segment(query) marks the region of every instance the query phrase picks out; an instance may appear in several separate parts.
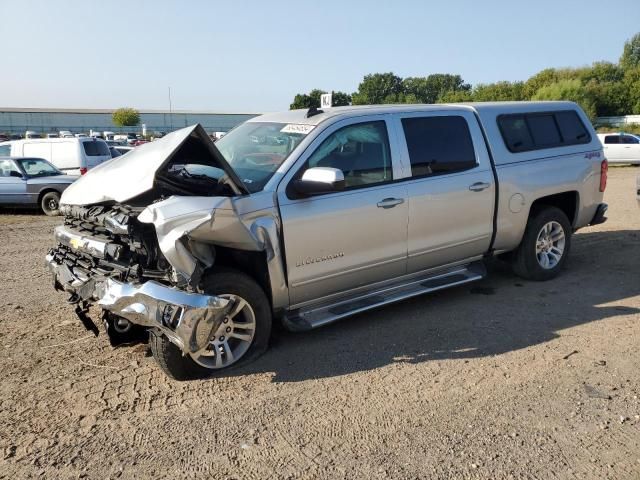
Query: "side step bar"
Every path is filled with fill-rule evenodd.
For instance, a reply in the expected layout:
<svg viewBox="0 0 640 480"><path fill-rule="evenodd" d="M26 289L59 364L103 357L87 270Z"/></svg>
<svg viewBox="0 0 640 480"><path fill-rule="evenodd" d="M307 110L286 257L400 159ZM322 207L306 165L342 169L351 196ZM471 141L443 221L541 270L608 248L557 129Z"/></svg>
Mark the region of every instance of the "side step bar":
<svg viewBox="0 0 640 480"><path fill-rule="evenodd" d="M304 331L320 327L346 317L368 310L419 295L479 280L486 276L486 268L482 262L474 262L474 263L445 272L434 275L416 278L404 283L390 286L356 297L330 304L318 305L288 312L283 319L284 326L292 331Z"/></svg>

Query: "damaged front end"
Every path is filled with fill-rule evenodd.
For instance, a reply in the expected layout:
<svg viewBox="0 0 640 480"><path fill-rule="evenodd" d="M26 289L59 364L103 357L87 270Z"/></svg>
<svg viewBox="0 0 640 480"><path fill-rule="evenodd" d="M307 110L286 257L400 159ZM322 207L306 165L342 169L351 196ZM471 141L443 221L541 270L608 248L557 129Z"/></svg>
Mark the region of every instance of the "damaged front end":
<svg viewBox="0 0 640 480"><path fill-rule="evenodd" d="M174 132L161 140L142 146L125 156L118 157L97 167L70 187L61 198L64 224L55 228L54 234L57 245L46 255L46 263L53 276L55 289L70 293L69 302L76 305L76 312L87 328L98 333L88 314L89 305L95 305L102 309L112 343L125 338L131 326L141 329L154 329L163 334L186 354L196 354L207 347L213 335L234 306L234 301L202 291L199 287L201 276L214 265L218 248L263 253L268 260L269 277L277 280L271 286L281 300L285 291L283 269L277 241L277 216L272 204L256 210L254 203L245 215L235 202L239 198L248 198L241 183L199 125Z"/></svg>

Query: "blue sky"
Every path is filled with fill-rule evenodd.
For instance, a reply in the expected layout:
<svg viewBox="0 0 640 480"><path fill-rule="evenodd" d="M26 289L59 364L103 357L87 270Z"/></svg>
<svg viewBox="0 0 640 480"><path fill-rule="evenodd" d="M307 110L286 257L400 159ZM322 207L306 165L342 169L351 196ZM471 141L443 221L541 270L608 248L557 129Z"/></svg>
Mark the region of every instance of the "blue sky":
<svg viewBox="0 0 640 480"><path fill-rule="evenodd" d="M582 66L597 60L618 61L625 40L640 30L640 3L636 0L617 0L613 3L588 0L484 1L402 1L325 0L133 1L70 1L0 0L2 47L0 85L0 107L116 108L121 107L168 109L167 86L171 86L174 109L209 110L225 112L261 112L287 109L295 93L317 88L353 91L366 73L391 71L401 76L423 76L432 73L457 73L470 83L525 79L545 67Z"/></svg>

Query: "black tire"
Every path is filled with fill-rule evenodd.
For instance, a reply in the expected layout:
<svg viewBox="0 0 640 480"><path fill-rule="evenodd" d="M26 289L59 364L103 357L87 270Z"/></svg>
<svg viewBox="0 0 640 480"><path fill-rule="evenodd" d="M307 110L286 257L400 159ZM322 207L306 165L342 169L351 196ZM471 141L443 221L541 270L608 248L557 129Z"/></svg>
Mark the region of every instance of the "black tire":
<svg viewBox="0 0 640 480"><path fill-rule="evenodd" d="M60 194L54 191L50 191L43 195L40 202L40 206L45 215L50 216L56 216L60 214L59 208L60 202Z"/></svg>
<svg viewBox="0 0 640 480"><path fill-rule="evenodd" d="M155 330L150 331L149 341L152 354L163 371L172 378L181 381L207 377L219 372L225 372L231 369L250 363L264 353L268 347L272 324L272 316L270 304L264 292L257 282L247 275L236 270L224 268L219 268L204 277L201 283L201 290L208 294L228 294L237 295L247 301L254 311L256 324L254 337L248 349L241 358L227 367L219 369L213 369L207 368L197 363L188 355L184 355L178 347L169 341L166 336Z"/></svg>
<svg viewBox="0 0 640 480"><path fill-rule="evenodd" d="M532 212L528 221L522 241L515 253L512 265L514 272L519 276L526 279L537 281L545 281L554 278L559 274L563 267L570 251L572 230L571 225L565 213L558 208L550 206L542 206ZM554 267L550 268L543 268L538 261L536 249L536 242L541 229L550 222L558 222L564 231L564 249L560 259Z"/></svg>

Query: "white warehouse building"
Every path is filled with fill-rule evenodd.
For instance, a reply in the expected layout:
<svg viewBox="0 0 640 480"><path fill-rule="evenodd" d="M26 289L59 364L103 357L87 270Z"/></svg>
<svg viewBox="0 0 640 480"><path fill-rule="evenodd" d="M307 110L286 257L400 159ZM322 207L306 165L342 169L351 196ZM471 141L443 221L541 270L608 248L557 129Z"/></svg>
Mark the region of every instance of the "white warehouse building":
<svg viewBox="0 0 640 480"><path fill-rule="evenodd" d="M68 130L74 133L86 133L91 130L96 131L131 132L140 133L143 123L148 133L159 132L164 133L187 126L200 123L208 133L228 131L237 125L257 115L253 113L223 113L191 111L140 110L140 124L136 127L116 128L112 122L113 109L58 109L36 108L6 108L0 107L0 133L11 134L23 134L28 130L42 134L53 133L63 130Z"/></svg>

